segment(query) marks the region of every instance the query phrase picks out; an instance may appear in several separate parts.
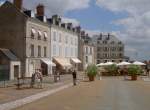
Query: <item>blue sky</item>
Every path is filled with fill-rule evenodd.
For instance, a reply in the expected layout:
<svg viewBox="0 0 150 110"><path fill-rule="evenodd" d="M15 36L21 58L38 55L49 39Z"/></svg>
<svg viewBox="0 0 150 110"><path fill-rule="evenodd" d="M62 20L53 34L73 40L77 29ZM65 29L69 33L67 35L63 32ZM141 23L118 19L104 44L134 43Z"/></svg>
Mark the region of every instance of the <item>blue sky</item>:
<svg viewBox="0 0 150 110"><path fill-rule="evenodd" d="M76 10L70 11L66 13L65 14L66 17L76 19L81 23L81 25L84 29L93 30L99 30L103 32L115 31L122 30L123 27L118 25L113 24L113 21L123 18L128 15L125 14L127 13L114 13L106 9L99 7L95 4L95 1L91 1L90 4L91 5L87 8L82 10Z"/></svg>

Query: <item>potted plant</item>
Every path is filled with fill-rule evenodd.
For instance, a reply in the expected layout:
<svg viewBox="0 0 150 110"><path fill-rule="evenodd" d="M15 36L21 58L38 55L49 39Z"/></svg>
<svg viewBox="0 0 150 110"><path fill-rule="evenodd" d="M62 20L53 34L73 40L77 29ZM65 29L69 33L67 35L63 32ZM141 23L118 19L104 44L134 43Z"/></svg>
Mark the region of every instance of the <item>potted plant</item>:
<svg viewBox="0 0 150 110"><path fill-rule="evenodd" d="M141 69L140 68L139 66L135 65L130 65L128 68L128 72L131 76L131 80L137 80L137 75L140 74Z"/></svg>
<svg viewBox="0 0 150 110"><path fill-rule="evenodd" d="M97 66L93 64L92 64L88 66L86 71L88 78L89 76L89 81L94 81L94 79L97 74L98 70Z"/></svg>

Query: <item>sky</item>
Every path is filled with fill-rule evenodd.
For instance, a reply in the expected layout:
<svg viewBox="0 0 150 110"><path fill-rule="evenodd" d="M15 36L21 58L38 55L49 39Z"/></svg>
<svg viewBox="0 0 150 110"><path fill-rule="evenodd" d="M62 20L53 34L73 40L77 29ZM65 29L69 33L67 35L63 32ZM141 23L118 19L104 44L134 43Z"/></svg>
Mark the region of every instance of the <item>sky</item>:
<svg viewBox="0 0 150 110"><path fill-rule="evenodd" d="M97 34L101 32L105 33L109 32L116 35L119 39L123 41L125 45L125 55L131 57L131 59L136 60L149 60L150 58L150 47L149 49L150 41L150 0L31 0L24 0L24 7L30 9L35 10L35 7L40 3L44 4L46 9L46 16L49 17L54 14L57 14L65 18L62 20L65 22L73 22L75 26L80 24L82 28L86 30L90 35Z"/></svg>

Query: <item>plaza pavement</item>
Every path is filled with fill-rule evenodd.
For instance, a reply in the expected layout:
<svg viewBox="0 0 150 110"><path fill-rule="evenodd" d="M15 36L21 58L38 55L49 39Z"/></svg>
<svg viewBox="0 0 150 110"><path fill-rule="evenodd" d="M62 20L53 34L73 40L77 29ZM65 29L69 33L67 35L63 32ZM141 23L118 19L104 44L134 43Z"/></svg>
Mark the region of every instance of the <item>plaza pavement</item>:
<svg viewBox="0 0 150 110"><path fill-rule="evenodd" d="M18 108L14 109L15 110L150 110L150 82L146 82L142 80L134 81L125 81L124 82L123 77L103 77L102 80L97 80L93 82L80 82L77 86L73 86L69 88L51 95L29 104L27 104Z"/></svg>

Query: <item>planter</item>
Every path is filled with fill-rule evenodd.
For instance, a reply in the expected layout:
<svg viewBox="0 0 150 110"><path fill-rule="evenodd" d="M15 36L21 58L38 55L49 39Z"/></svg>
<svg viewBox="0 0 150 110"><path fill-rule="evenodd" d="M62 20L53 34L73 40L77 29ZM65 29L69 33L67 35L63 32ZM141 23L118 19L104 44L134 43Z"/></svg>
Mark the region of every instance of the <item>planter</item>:
<svg viewBox="0 0 150 110"><path fill-rule="evenodd" d="M131 78L131 80L137 80L137 75L132 75Z"/></svg>
<svg viewBox="0 0 150 110"><path fill-rule="evenodd" d="M96 77L92 76L87 76L89 77L89 81L94 81L94 78Z"/></svg>

